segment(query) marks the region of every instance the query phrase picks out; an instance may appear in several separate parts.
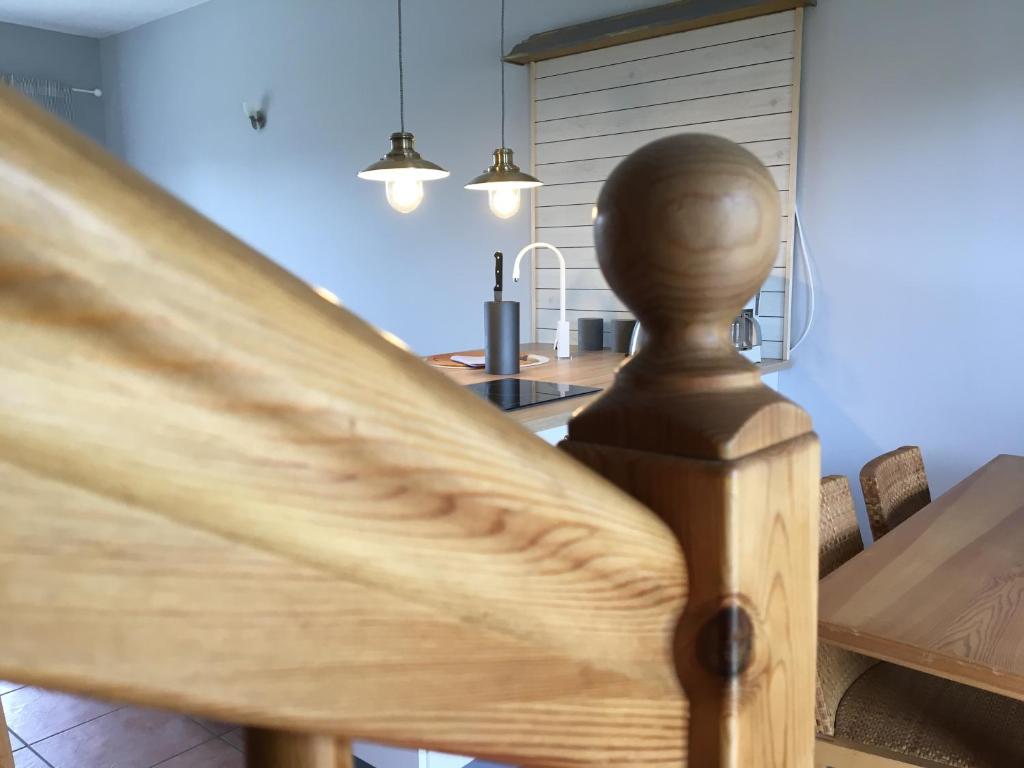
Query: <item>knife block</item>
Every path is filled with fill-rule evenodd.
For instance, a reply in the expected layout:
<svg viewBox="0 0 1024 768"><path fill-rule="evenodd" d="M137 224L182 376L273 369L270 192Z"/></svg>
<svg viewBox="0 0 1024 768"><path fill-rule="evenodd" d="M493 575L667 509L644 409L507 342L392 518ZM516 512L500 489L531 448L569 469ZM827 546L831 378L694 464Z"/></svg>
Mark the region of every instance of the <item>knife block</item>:
<svg viewBox="0 0 1024 768"><path fill-rule="evenodd" d="M485 338L484 349L485 367L486 373L504 375L518 374L520 370L519 355L519 302L511 301L489 301L484 304L484 316Z"/></svg>

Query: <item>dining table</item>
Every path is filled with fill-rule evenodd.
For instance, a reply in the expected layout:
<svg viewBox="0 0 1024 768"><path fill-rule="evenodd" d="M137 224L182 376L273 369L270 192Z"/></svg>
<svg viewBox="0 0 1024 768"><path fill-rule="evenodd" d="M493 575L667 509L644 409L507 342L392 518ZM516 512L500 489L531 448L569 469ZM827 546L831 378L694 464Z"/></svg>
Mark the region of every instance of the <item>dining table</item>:
<svg viewBox="0 0 1024 768"><path fill-rule="evenodd" d="M999 455L827 576L819 585L819 637L823 641L872 657L1024 701L1024 456Z"/></svg>

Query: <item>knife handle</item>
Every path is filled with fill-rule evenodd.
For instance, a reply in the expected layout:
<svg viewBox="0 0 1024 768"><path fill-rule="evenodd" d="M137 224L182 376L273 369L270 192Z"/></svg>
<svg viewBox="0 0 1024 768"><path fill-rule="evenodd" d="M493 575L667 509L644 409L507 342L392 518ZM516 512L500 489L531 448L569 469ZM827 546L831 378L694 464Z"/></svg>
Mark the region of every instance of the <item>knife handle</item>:
<svg viewBox="0 0 1024 768"><path fill-rule="evenodd" d="M500 293L503 289L503 253L499 251L494 253L495 265L495 280L494 291Z"/></svg>

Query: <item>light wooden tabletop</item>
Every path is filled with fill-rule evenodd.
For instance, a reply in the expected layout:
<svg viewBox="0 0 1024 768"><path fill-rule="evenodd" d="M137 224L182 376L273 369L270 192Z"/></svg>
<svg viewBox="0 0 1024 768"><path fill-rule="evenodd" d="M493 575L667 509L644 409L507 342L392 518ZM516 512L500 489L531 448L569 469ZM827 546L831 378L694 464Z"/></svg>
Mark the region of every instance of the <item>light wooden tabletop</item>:
<svg viewBox="0 0 1024 768"><path fill-rule="evenodd" d="M981 688L1024 700L1024 456L1000 455L823 580L819 588L819 635L822 640L874 657Z"/></svg>

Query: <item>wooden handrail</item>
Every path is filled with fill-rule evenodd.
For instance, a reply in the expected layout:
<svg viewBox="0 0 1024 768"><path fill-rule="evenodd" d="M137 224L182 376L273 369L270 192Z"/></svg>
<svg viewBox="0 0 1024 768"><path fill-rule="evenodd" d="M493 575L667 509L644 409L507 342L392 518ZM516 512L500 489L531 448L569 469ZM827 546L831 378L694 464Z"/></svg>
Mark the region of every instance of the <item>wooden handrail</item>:
<svg viewBox="0 0 1024 768"><path fill-rule="evenodd" d="M239 721L250 726L248 768L344 768L350 737L440 749L546 768L619 764L649 768L811 768L817 557L818 444L806 412L768 389L729 343L728 322L765 279L778 242L778 195L770 175L750 153L725 140L691 134L654 142L622 161L602 189L595 226L598 259L609 284L644 324L649 342L617 375L615 384L573 418L563 452L552 449L282 270L18 97L0 91L0 613L0 677Z"/></svg>
<svg viewBox="0 0 1024 768"><path fill-rule="evenodd" d="M682 760L684 707L669 661L669 632L686 594L681 554L667 527L630 497L525 431L278 267L12 92L1 90L0 105L0 611L0 677L278 729L410 744L552 768L625 762L640 766L678 766Z"/></svg>

